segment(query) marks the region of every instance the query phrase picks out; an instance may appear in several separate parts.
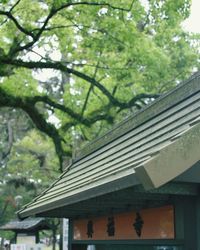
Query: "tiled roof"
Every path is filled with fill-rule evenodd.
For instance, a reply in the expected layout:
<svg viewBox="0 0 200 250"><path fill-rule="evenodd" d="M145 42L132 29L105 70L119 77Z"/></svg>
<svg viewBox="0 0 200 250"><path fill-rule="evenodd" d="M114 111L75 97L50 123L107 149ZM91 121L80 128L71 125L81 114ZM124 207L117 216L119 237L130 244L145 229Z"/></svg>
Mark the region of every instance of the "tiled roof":
<svg viewBox="0 0 200 250"><path fill-rule="evenodd" d="M77 157L62 175L44 192L33 201L25 206L18 214L22 217L43 213L54 209L72 204L111 192L129 187L143 182L142 173L137 169L145 166L146 162L150 162L164 150L172 145L185 134L192 132L193 127L199 122L200 112L200 73L195 73L190 79L157 100L140 112L125 121L101 138L91 143L77 155Z"/></svg>
<svg viewBox="0 0 200 250"><path fill-rule="evenodd" d="M22 221L16 220L11 221L0 227L0 230L4 230L19 231L32 231L36 230L40 228L41 229L49 229L49 227L47 223L45 218L28 218Z"/></svg>

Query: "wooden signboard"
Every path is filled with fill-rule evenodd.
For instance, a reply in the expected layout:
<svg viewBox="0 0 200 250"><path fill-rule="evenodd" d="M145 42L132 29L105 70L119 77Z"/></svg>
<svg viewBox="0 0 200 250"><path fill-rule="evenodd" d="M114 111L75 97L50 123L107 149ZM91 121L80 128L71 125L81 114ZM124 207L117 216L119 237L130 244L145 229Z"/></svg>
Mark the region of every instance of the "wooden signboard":
<svg viewBox="0 0 200 250"><path fill-rule="evenodd" d="M174 239L174 211L173 206L164 206L166 207L148 209L142 210L138 212L133 211L115 215L109 215L105 217L99 217L77 220L73 220L73 239L76 240L125 240L148 239Z"/></svg>

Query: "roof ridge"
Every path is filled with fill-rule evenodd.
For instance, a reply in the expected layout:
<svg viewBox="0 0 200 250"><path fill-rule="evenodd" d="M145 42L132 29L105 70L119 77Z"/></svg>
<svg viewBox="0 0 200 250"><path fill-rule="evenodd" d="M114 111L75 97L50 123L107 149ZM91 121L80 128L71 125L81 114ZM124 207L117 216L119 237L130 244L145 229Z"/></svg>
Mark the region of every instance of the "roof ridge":
<svg viewBox="0 0 200 250"><path fill-rule="evenodd" d="M200 71L197 71L191 76L186 80L177 85L176 87L162 95L151 103L139 111L131 115L124 120L113 126L113 128L107 131L107 132L88 143L82 148L78 151L74 153L73 162L79 161L81 159L85 157L89 154L95 151L116 139L127 133L136 127L141 125L142 123L146 122L171 107L177 104L195 93L200 90L200 84L192 80L198 79L200 76ZM188 86L193 83L194 87L189 88ZM179 96L179 98L171 98L175 96ZM144 116L145 115L148 111L148 115ZM154 111L154 107L156 107L155 109ZM160 103L160 105L157 104Z"/></svg>

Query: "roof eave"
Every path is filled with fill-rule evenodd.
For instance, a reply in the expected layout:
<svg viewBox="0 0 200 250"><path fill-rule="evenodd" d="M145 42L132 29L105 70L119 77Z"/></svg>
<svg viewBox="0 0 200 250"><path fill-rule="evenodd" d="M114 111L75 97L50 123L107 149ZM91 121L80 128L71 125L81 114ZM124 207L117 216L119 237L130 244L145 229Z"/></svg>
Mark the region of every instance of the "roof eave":
<svg viewBox="0 0 200 250"><path fill-rule="evenodd" d="M172 143L161 150L159 154L148 161L141 166L135 169L137 175L146 190L157 188L172 180L184 172L188 170L196 163L200 160L200 124L196 124L191 128L183 134Z"/></svg>
<svg viewBox="0 0 200 250"><path fill-rule="evenodd" d="M60 199L56 202L49 202L42 206L32 207L30 203L30 208L28 207L23 208L17 212L18 218L23 219L27 217L35 215L36 216L40 216L41 213L51 211L63 206L74 204L78 202L91 199L95 197L104 195L105 194L124 189L128 187L134 186L140 184L140 182L137 177L133 170L133 174L125 176L121 178L94 188L78 193L75 195L61 199Z"/></svg>

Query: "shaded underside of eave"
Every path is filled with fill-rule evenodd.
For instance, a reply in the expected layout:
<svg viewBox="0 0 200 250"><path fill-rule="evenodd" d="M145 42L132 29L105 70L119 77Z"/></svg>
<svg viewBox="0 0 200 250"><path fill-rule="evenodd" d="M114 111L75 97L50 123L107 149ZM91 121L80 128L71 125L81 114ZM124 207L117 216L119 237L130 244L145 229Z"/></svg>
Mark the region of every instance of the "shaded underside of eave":
<svg viewBox="0 0 200 250"><path fill-rule="evenodd" d="M127 188L113 192L109 193L86 200L77 202L77 203L69 205L63 205L64 203L55 209L50 209L43 212L40 210L36 216L52 217L63 218L65 217L70 218L84 218L96 216L100 216L105 215L111 213L118 213L126 211L133 210L137 211L146 208L157 207L165 205L172 204L175 197L179 196L195 196L198 194L199 186L196 184L180 183L168 183L162 187L152 191L146 192L142 186L143 185L138 185Z"/></svg>
<svg viewBox="0 0 200 250"><path fill-rule="evenodd" d="M39 216L44 212L44 214L48 213L50 211L55 210L60 207L69 206L69 207L74 204L76 204L79 202L86 201L96 197L106 195L104 194L115 192L121 190L123 190L129 187L131 187L140 183L135 175L133 174L134 175L129 175L111 182L109 182L103 185L89 189L83 192L77 192L75 195L71 196L67 196L62 198L62 200L59 196L58 199L55 203L51 198L46 202L37 203L39 204L35 206L34 207L34 202L25 208L24 208L18 212L19 219L20 218L24 218L32 215L33 214ZM49 216L45 216L43 217L47 217Z"/></svg>

